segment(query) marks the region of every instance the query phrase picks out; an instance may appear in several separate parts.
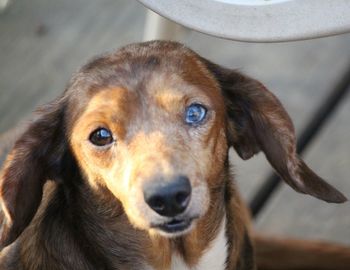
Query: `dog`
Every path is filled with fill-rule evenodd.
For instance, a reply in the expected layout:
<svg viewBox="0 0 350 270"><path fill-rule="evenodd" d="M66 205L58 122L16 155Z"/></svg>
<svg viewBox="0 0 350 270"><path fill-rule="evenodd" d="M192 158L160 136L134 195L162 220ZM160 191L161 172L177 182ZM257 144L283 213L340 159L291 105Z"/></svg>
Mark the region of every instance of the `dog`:
<svg viewBox="0 0 350 270"><path fill-rule="evenodd" d="M115 52L98 57L87 63L75 74L61 97L38 110L38 115L19 138L7 158L1 174L0 190L1 200L0 263L1 269L15 270L60 269L184 270L188 269L247 270L257 269L254 247L260 252L259 245L265 246L264 239L252 237L249 213L235 186L228 155L229 148L233 147L241 158L245 160L262 151L274 169L297 192L308 194L327 202L340 203L346 201L346 197L315 174L296 154L296 144L293 125L290 118L277 98L259 82L236 71L214 64L179 43L167 41L153 41L128 45ZM276 240L269 247L275 247L271 262L278 261L278 253L283 245ZM314 269L343 269L335 256L329 268L309 268ZM345 258L350 258L350 250L339 247ZM291 265L285 264L280 269L290 269ZM297 243L294 250L303 251ZM268 267L265 262L259 270Z"/></svg>

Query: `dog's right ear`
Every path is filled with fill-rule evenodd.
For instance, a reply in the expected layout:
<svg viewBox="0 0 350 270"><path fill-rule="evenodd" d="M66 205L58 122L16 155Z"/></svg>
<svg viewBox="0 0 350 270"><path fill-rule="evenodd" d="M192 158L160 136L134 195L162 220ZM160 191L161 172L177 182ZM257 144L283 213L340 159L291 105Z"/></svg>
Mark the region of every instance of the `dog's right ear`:
<svg viewBox="0 0 350 270"><path fill-rule="evenodd" d="M16 142L12 150L6 160L0 175L0 201L1 205L0 222L0 250L14 241L28 225L34 216L40 204L42 198L43 186L46 180L57 176L60 160L64 151L63 134L64 133L62 125L63 121L64 101L58 101L44 107L39 112L39 117L31 123L27 129L23 134Z"/></svg>
<svg viewBox="0 0 350 270"><path fill-rule="evenodd" d="M289 116L277 98L261 83L238 72L217 65L207 60L203 59L203 61L214 76L218 82L225 100L228 119L227 125L228 143L233 147L242 159L248 159L258 152L262 151L271 165L286 183L299 192L311 195L315 197L328 202L341 203L347 200L345 196L312 171L298 155L296 151L296 139L293 124Z"/></svg>

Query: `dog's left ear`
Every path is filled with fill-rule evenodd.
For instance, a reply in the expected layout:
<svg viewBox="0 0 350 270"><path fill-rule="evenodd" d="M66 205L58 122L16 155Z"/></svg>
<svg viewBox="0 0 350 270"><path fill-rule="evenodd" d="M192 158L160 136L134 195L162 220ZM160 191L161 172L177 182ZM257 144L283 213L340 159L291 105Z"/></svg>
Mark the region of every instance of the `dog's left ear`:
<svg viewBox="0 0 350 270"><path fill-rule="evenodd" d="M320 199L328 202L341 203L347 200L345 196L314 173L298 156L296 152L296 143L294 127L289 116L277 98L259 82L232 70L224 68L203 59L207 67L213 74L217 80L222 90L226 104L228 119L228 137L229 142L235 149L241 158L245 160L248 159L258 152L263 151L267 159L280 176L294 189L299 192L309 194Z"/></svg>

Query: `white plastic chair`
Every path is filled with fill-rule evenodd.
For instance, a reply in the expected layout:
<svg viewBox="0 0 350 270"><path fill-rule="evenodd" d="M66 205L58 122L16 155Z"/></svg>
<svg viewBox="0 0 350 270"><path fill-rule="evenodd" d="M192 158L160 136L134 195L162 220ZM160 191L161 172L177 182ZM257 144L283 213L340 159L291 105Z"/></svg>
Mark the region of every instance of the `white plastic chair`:
<svg viewBox="0 0 350 270"><path fill-rule="evenodd" d="M160 15L188 28L193 29L211 35L228 39L255 42L275 42L308 39L350 32L350 0L138 0L147 7ZM160 38L169 39L186 30L152 13L148 13L144 36L145 40Z"/></svg>

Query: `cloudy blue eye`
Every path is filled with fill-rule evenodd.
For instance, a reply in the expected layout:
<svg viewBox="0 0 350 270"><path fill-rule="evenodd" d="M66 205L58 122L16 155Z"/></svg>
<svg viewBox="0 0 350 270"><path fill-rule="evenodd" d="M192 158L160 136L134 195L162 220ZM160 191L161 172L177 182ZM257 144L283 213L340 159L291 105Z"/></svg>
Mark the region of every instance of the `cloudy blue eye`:
<svg viewBox="0 0 350 270"><path fill-rule="evenodd" d="M193 125L200 124L205 118L207 113L207 109L203 106L199 104L192 104L188 107L187 107L185 115L185 120L187 124Z"/></svg>
<svg viewBox="0 0 350 270"><path fill-rule="evenodd" d="M113 138L112 134L108 129L104 128L98 128L90 134L89 139L91 143L97 146L104 146L110 144L114 141Z"/></svg>

